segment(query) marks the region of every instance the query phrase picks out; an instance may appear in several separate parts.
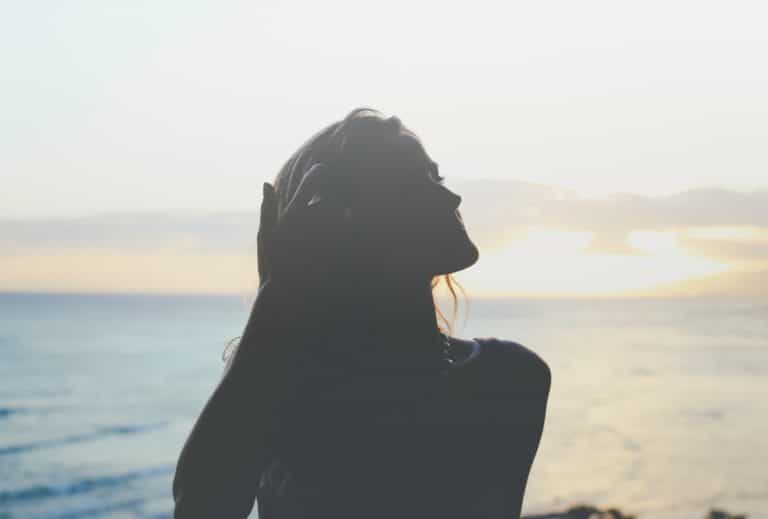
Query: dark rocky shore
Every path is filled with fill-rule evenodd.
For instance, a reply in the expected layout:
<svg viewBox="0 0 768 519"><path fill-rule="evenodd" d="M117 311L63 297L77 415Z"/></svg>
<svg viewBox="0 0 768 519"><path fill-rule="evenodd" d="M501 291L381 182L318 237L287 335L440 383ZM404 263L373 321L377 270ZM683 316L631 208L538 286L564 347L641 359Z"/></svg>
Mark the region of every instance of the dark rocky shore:
<svg viewBox="0 0 768 519"><path fill-rule="evenodd" d="M615 508L603 509L588 505L577 505L569 508L565 511L545 514L523 516L523 519L639 519L638 516L625 513ZM732 514L723 510L711 509L703 519L748 519L746 515L740 514Z"/></svg>

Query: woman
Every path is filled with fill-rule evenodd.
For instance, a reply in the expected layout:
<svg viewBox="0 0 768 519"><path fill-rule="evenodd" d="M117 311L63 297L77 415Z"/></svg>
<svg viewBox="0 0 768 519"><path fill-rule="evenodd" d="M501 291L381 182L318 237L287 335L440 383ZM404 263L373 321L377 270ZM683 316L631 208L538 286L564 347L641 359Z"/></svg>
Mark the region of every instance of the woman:
<svg viewBox="0 0 768 519"><path fill-rule="evenodd" d="M518 519L528 475L542 433L550 384L550 369L538 355L518 343L493 337L462 339L445 335L437 323L433 291L442 274L455 298L449 274L474 265L479 252L466 233L458 209L461 197L447 188L419 139L395 117L386 118L376 110L360 108L316 134L287 161L272 185L264 184L258 243L260 289L238 347L230 357L223 378L205 406L181 452L173 485L176 518L245 518L257 502L260 519L327 518Z"/></svg>

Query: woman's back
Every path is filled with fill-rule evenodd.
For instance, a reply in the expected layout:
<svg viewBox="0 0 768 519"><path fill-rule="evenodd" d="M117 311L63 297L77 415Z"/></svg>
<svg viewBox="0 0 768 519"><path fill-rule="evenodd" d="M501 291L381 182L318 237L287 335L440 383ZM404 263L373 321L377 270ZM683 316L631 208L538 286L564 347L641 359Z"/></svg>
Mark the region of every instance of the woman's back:
<svg viewBox="0 0 768 519"><path fill-rule="evenodd" d="M477 338L473 341L451 338L453 346L463 353L447 373L441 374L437 363L352 365L333 361L312 364L313 375L307 378L298 397L283 409L271 467L262 475L257 496L260 519L327 518L419 517L508 519L519 515L527 476L541 436L549 384L549 368L536 354L517 343L491 338Z"/></svg>

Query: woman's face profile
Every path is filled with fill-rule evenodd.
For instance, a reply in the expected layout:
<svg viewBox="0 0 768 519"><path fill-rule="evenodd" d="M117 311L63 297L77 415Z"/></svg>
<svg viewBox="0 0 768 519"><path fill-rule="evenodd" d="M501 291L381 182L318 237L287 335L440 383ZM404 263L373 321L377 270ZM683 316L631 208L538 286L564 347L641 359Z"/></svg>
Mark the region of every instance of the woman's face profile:
<svg viewBox="0 0 768 519"><path fill-rule="evenodd" d="M391 134L379 137L349 138L347 151L363 166L356 172L360 182L357 188L358 202L353 209L353 217L361 232L370 233L369 251L377 255L382 263L381 268L411 269L433 276L451 273L467 268L478 260L479 251L468 235L459 212L461 197L448 188L441 177L438 164L428 155L420 139L410 130L402 125L396 117L378 121L394 129Z"/></svg>

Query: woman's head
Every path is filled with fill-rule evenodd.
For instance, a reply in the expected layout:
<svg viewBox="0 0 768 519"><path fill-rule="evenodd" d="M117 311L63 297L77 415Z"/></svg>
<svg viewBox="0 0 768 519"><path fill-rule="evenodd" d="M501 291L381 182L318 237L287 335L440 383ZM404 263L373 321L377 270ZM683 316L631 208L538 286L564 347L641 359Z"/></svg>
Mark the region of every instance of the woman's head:
<svg viewBox="0 0 768 519"><path fill-rule="evenodd" d="M475 263L479 253L467 234L458 210L462 198L445 186L439 174L437 164L427 153L418 137L395 117L387 117L372 108L358 108L349 113L345 118L326 127L314 135L289 158L273 182L278 198L279 211L283 209L291 199L311 165L318 162L326 164L335 181L327 193L319 193L320 203L336 204L340 215L344 206L350 209L352 234L342 243L325 243L343 252L339 256L352 259L353 265L345 265L360 274L413 275L436 276L461 270Z"/></svg>
<svg viewBox="0 0 768 519"><path fill-rule="evenodd" d="M333 186L335 193L319 193L320 204L339 204L349 208L353 240L348 235L345 243L324 243L324 247L338 248L341 257L350 258L345 270L368 276L423 276L430 279L433 290L444 279L454 301L453 317L457 314L455 282L449 274L473 265L479 257L478 250L467 234L458 210L462 198L447 188L440 177L437 164L427 153L418 137L395 117L388 117L371 108L357 108L342 119L317 132L294 153L279 171L273 183L278 199L278 211L282 210L292 198L303 177L314 163L323 162L337 180ZM437 307L437 314L450 330L451 325Z"/></svg>

